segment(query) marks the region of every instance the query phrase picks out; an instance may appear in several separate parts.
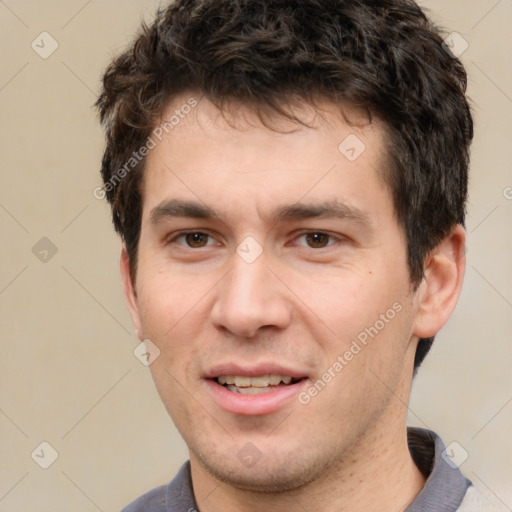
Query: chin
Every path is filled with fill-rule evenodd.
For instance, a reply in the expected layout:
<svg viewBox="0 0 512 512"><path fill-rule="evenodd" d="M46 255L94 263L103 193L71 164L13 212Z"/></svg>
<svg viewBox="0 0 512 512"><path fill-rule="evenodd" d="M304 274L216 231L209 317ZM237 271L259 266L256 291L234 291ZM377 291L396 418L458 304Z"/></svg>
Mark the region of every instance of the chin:
<svg viewBox="0 0 512 512"><path fill-rule="evenodd" d="M296 490L307 485L320 478L329 469L331 461L313 460L305 460L302 452L300 461L292 456L288 456L286 460L280 461L276 458L268 461L263 458L252 467L245 467L237 458L233 461L220 457L206 457L201 454L198 458L205 470L218 480L236 488L243 490L262 493L277 493Z"/></svg>

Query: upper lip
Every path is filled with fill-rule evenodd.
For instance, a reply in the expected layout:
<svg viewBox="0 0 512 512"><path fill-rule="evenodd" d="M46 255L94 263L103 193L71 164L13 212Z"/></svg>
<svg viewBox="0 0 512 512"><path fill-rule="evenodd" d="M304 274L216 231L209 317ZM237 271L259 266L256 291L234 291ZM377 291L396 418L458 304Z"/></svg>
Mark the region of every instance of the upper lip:
<svg viewBox="0 0 512 512"><path fill-rule="evenodd" d="M238 363L225 363L215 365L206 371L203 377L206 379L213 379L221 376L225 376L229 375L234 376L241 376L254 377L268 375L274 375L289 376L295 379L307 378L307 373L303 371L286 366L273 363L261 363L257 365L246 363L248 364Z"/></svg>

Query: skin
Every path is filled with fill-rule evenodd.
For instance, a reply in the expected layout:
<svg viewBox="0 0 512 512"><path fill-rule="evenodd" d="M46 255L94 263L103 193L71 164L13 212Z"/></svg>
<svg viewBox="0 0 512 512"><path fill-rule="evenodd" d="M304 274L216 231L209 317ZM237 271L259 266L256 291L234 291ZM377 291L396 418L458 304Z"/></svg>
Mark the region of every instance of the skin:
<svg viewBox="0 0 512 512"><path fill-rule="evenodd" d="M303 510L328 511L404 510L424 486L424 478L413 462L407 447L406 422L415 351L419 337L433 336L443 326L457 303L464 270L464 230L458 225L425 261L426 278L415 289L410 283L404 234L396 219L390 192L382 177L386 161L383 147L384 127L375 119L370 126L356 110L344 109L358 127L348 125L336 106L325 101L314 108L302 103L293 108L312 127L304 127L278 117L272 120L272 129L264 126L249 108L236 106L223 115L204 98L148 155L144 177L142 222L136 278L130 275L128 255L123 249L121 267L126 299L140 339L150 339L162 352L150 367L158 392L189 448L194 492L201 511ZM203 376L214 365L234 362L243 365L272 361L308 374L302 391L309 389L349 348L360 333L376 323L395 303L402 308L306 405L294 398L276 412L251 416L228 413L213 400ZM272 218L276 208L297 204L331 204L342 204L351 215L280 219ZM216 217L207 219L165 215L160 207L170 200L194 201L215 211ZM347 135L355 133L367 149L352 163L337 148ZM249 235L257 241L263 251L253 263L247 263L235 250ZM249 442L261 457L250 468L236 455ZM186 101L187 95L173 101L163 119ZM184 230L205 234L189 237L179 236Z"/></svg>

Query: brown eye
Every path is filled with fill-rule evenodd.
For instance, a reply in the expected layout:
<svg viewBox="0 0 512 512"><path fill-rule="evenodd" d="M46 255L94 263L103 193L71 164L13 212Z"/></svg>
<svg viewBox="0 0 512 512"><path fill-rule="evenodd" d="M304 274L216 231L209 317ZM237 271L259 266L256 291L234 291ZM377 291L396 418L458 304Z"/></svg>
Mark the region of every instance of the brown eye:
<svg viewBox="0 0 512 512"><path fill-rule="evenodd" d="M324 233L317 232L319 233L312 233L304 234L308 245L312 248L323 248L329 245L330 236Z"/></svg>
<svg viewBox="0 0 512 512"><path fill-rule="evenodd" d="M189 247L194 248L198 248L205 247L208 243L208 235L203 233L197 232L192 232L184 235L186 243Z"/></svg>

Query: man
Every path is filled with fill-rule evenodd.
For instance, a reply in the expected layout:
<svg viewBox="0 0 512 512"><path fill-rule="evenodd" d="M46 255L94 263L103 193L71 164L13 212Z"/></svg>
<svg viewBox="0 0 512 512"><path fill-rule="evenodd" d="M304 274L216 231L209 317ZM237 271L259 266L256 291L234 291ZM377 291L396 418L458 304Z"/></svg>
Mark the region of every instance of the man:
<svg viewBox="0 0 512 512"><path fill-rule="evenodd" d="M404 511L474 511L481 501L470 482L442 459L443 443L433 432L405 427L412 377L458 302L464 271L464 224L469 146L473 135L471 115L465 95L466 75L462 65L442 43L442 36L412 0L278 0L176 0L107 69L98 105L108 140L102 168L105 194L112 206L114 224L123 241L121 269L128 306L140 339L145 341L157 390L189 449L190 459L170 484L151 491L128 506L125 511Z"/></svg>

